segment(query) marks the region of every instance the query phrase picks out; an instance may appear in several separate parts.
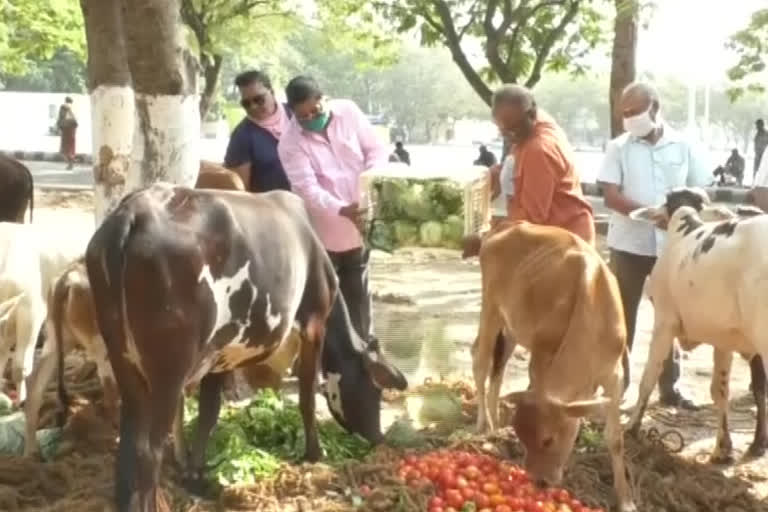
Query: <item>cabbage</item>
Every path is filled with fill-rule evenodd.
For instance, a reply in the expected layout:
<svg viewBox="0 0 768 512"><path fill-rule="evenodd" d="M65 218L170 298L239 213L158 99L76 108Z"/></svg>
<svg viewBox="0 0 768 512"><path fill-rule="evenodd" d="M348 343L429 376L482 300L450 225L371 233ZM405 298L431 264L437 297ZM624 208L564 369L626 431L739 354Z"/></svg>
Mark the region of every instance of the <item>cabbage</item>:
<svg viewBox="0 0 768 512"><path fill-rule="evenodd" d="M399 247L417 245L420 239L418 225L406 220L399 220L392 223L394 241L396 242Z"/></svg>
<svg viewBox="0 0 768 512"><path fill-rule="evenodd" d="M442 239L442 225L436 221L427 221L420 226L420 240L422 245L428 247L436 247L440 246Z"/></svg>
<svg viewBox="0 0 768 512"><path fill-rule="evenodd" d="M401 197L401 206L405 216L412 220L417 221L426 220L430 219L433 210L432 205L427 199L424 193L424 186L418 183L411 186Z"/></svg>
<svg viewBox="0 0 768 512"><path fill-rule="evenodd" d="M443 245L450 248L461 248L464 235L464 221L459 215L450 215L445 220L442 227L443 227L442 235L444 244Z"/></svg>

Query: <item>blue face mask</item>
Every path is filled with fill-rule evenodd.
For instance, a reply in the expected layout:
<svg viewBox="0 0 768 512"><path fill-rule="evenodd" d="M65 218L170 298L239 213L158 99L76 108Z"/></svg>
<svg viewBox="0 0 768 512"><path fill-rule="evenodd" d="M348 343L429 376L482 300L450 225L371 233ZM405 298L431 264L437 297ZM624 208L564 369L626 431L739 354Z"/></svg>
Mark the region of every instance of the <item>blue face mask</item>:
<svg viewBox="0 0 768 512"><path fill-rule="evenodd" d="M329 121L329 117L330 117L328 112L323 112L318 114L314 117L310 119L304 120L299 121L300 125L306 130L314 132L322 132L326 127Z"/></svg>

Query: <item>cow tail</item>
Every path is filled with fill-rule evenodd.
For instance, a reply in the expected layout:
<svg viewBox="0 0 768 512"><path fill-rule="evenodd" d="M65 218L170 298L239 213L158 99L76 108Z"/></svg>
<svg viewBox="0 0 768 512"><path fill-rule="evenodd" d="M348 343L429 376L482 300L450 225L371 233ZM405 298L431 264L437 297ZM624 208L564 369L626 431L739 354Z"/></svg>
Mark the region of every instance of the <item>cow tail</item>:
<svg viewBox="0 0 768 512"><path fill-rule="evenodd" d="M136 486L138 421L129 397L125 396L123 386L125 377L120 360L125 344L125 334L124 325L125 319L124 290L125 252L134 223L133 215L118 206L116 210L109 214L95 232L86 250L86 268L95 303L98 323L115 376L121 400L120 427L120 438L115 469L115 498L118 512L130 510L131 499ZM124 202L131 196L127 196L122 200Z"/></svg>
<svg viewBox="0 0 768 512"><path fill-rule="evenodd" d="M53 340L56 350L58 371L57 375L58 379L58 393L61 409L57 417L57 422L59 427L63 427L66 422L68 414L70 402L65 386L64 376L65 372L64 357L64 342L62 324L63 326L63 314L64 306L68 293L68 289L65 285L67 280L68 272L57 279L52 292L52 305L50 313L50 320L53 325Z"/></svg>

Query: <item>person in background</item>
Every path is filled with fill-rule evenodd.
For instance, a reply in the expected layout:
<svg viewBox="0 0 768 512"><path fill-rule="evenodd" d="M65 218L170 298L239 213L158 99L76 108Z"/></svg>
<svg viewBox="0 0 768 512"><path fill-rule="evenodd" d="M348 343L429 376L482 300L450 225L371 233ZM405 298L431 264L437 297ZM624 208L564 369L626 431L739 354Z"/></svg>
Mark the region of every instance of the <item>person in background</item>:
<svg viewBox="0 0 768 512"><path fill-rule="evenodd" d="M375 167L388 165L389 149L380 141L367 117L353 101L342 99L327 100L314 78L299 76L292 79L286 87L287 102L295 113L294 120L280 141L278 151L294 192L304 199L315 229L329 254L338 275L340 288L349 308L353 325L364 339L369 340L371 336L371 314L372 304L368 275L369 250L364 246L361 232L364 210L359 207L360 190L359 178L363 172ZM328 323L328 336L344 328Z"/></svg>
<svg viewBox="0 0 768 512"><path fill-rule="evenodd" d="M480 145L479 150L479 154L478 158L474 161L474 165L483 166L489 168L497 164L497 160L495 155L490 151L489 151L485 145Z"/></svg>
<svg viewBox="0 0 768 512"><path fill-rule="evenodd" d="M699 150L684 140L681 136L661 119L659 94L650 84L632 83L624 90L620 103L626 133L609 142L603 164L596 180L603 190L605 205L613 211L607 237L610 250L610 264L617 279L623 304L626 324L628 350L623 359L625 391L630 384L629 352L634 338L638 308L646 279L663 247L665 233L650 224L630 219L627 214L638 208L661 203L671 189L683 186L706 186L710 180L710 169ZM681 373L679 349L675 343L658 382L661 404L695 410L695 405L678 390L677 383Z"/></svg>
<svg viewBox="0 0 768 512"><path fill-rule="evenodd" d="M739 186L742 186L745 168L745 159L739 154L738 149L734 148L725 165L725 172L734 178Z"/></svg>
<svg viewBox="0 0 768 512"><path fill-rule="evenodd" d="M60 107L57 122L57 126L60 131L60 152L64 157L68 163L67 168L69 170L73 169L76 155L76 131L78 126L78 122L73 110L73 99L67 96L64 103Z"/></svg>
<svg viewBox="0 0 768 512"><path fill-rule="evenodd" d="M289 126L292 113L289 108L276 100L271 82L268 76L261 71L251 70L236 76L235 83L240 92L241 104L245 112L245 116L232 132L225 155L224 166L240 175L247 189L253 192L265 192L278 189L291 190L289 182L278 154L278 142Z"/></svg>
<svg viewBox="0 0 768 512"><path fill-rule="evenodd" d="M754 179L753 186L749 193L750 199L757 207L768 213L768 158L762 160L760 167L757 172Z"/></svg>
<svg viewBox="0 0 768 512"><path fill-rule="evenodd" d="M395 145L395 149L394 154L396 154L399 162L405 163L407 165L411 164L409 152L405 149L402 141L397 141Z"/></svg>
<svg viewBox="0 0 768 512"><path fill-rule="evenodd" d="M755 155L753 167L753 180L756 175L760 167L762 160L762 158L768 145L768 132L765 128L763 119L758 119L755 124L756 128L756 133L754 139L754 149Z"/></svg>

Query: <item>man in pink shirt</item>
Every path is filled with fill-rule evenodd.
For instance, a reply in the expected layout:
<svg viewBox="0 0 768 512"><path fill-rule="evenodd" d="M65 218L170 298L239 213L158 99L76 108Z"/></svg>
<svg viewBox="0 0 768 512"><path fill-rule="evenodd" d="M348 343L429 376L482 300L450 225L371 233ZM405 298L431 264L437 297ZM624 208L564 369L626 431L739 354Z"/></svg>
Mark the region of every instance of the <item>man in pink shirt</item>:
<svg viewBox="0 0 768 512"><path fill-rule="evenodd" d="M293 191L304 199L315 229L334 263L339 280L340 289L348 306L353 324L363 338L367 340L371 338L371 314L372 304L368 278L369 251L364 246L360 228L363 211L359 206L359 177L364 171L388 163L389 149L380 141L368 119L353 101L339 99L327 100L312 77L298 76L291 80L286 87L287 103L294 113L294 118L279 142L278 153ZM330 336L336 327L329 323L328 328Z"/></svg>

